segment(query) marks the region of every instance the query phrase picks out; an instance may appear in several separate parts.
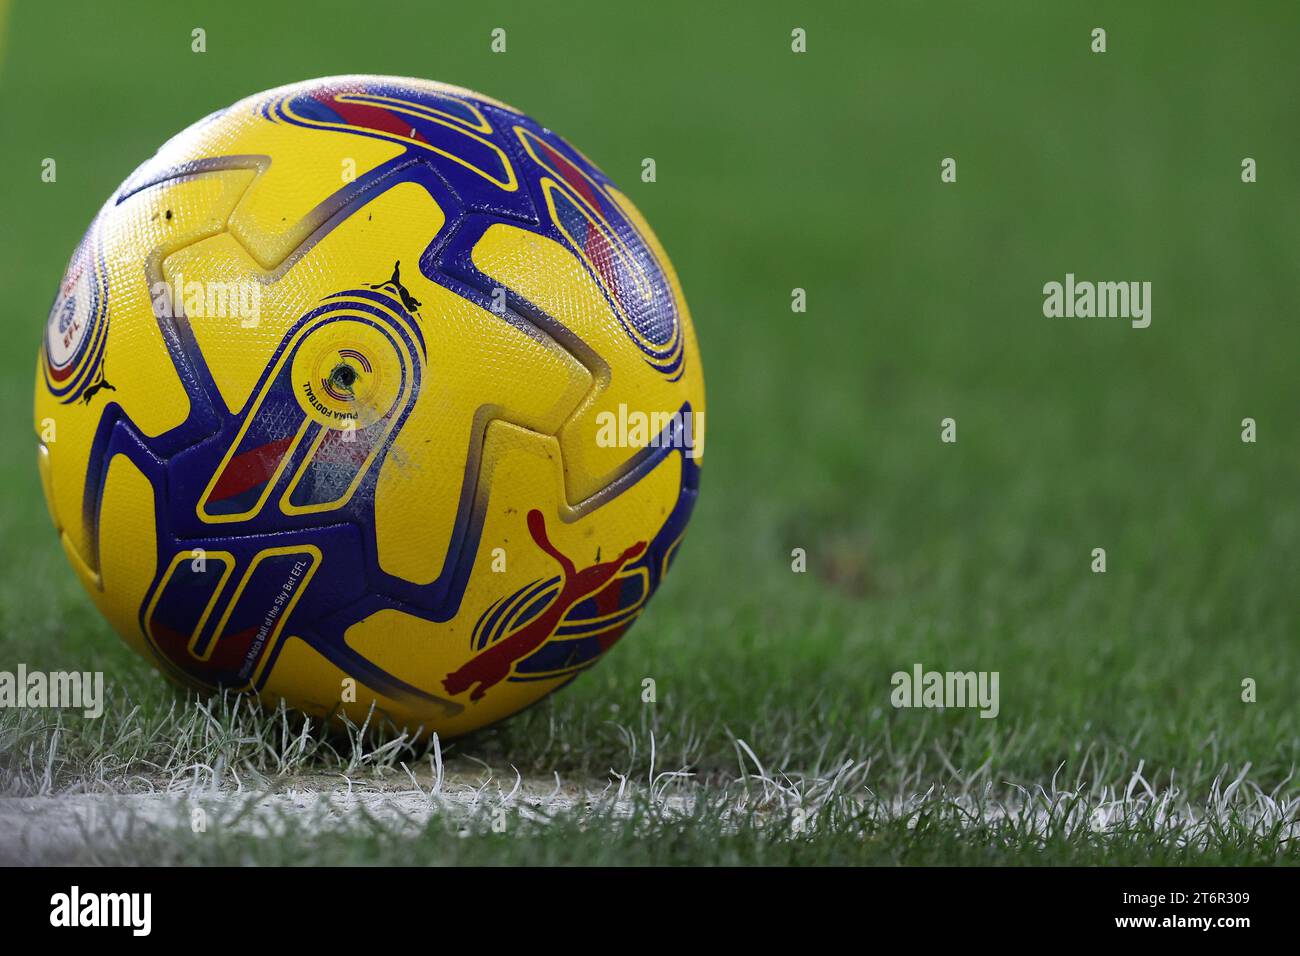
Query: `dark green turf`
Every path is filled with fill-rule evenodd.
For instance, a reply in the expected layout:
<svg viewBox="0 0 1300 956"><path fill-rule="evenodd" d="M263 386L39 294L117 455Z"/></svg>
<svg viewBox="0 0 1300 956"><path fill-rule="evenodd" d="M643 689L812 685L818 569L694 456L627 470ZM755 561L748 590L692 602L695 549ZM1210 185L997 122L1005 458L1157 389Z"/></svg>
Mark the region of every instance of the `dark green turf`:
<svg viewBox="0 0 1300 956"><path fill-rule="evenodd" d="M1102 772L1122 781L1134 770L1205 793L1222 767L1275 789L1299 763L1300 573L1300 324L1296 310L1300 182L1294 4L817 4L564 4L412 4L408 13L366 13L366 4L225 4L213 9L20 2L11 12L0 82L1 355L0 667L102 667L149 707L167 694L101 623L65 565L39 499L29 413L36 344L67 256L99 203L160 141L203 114L264 87L316 75L360 71L422 75L479 89L529 111L577 144L634 197L673 256L692 308L706 367L709 424L703 495L679 562L647 614L607 661L551 702L460 747L531 771L600 776L627 755L617 724L657 729L662 761L707 773L735 772L734 732L773 767L826 770L840 754L878 757L873 785L883 793L946 778L944 763L1028 785L1089 770L1085 752L1105 754ZM917 662L936 669L1001 671L1001 717L893 711L888 676ZM1041 287L1069 271L1081 278L1153 282L1153 324L1043 318ZM488 31L506 27L510 52L490 54ZM789 53L791 27L808 29L809 53ZM644 676L659 683L653 712L638 701ZM1091 27L1108 29L1108 53L1089 53ZM940 444L939 420L957 419L959 443ZM939 161L957 158L958 183L940 184ZM1240 183L1242 157L1259 161L1259 183ZM1089 573L1092 548L1107 548L1109 572ZM790 573L793 547L808 550L809 574ZM207 28L208 53L189 52L192 27ZM45 156L58 158L58 184L38 180ZM1259 421L1258 444L1238 440L1245 416ZM808 290L807 314L789 311L791 288ZM644 156L657 159L658 183L638 181ZM1258 703L1240 702L1242 678L1258 680ZM983 861L982 851L952 849L952 860Z"/></svg>

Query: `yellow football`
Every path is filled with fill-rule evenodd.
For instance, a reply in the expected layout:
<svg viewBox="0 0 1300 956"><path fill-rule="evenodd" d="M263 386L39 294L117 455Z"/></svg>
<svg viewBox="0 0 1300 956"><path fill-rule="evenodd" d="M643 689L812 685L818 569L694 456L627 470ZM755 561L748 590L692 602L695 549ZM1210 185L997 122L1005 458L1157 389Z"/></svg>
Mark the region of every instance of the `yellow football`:
<svg viewBox="0 0 1300 956"><path fill-rule="evenodd" d="M589 159L537 122L502 103L456 87L413 79L352 75L311 81L255 95L200 121L165 144L105 203L72 257L50 314L36 374L35 418L42 485L65 552L95 603L127 642L172 677L201 689L236 688L319 715L344 712L359 722L374 709L400 726L456 736L513 714L590 668L639 616L673 560L696 499L703 448L704 379L690 317L671 263L636 208Z"/></svg>

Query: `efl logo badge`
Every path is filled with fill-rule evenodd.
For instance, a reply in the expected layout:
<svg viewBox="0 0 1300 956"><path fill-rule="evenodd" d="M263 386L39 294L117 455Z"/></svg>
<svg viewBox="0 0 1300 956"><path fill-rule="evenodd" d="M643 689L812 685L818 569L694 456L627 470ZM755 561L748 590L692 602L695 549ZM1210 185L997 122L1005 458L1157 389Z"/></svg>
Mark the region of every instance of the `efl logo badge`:
<svg viewBox="0 0 1300 956"><path fill-rule="evenodd" d="M104 378L103 365L108 323L107 310L107 285L95 229L93 224L74 256L62 282L49 315L44 343L44 365L46 385L65 404L80 400L87 404L99 390L116 390Z"/></svg>

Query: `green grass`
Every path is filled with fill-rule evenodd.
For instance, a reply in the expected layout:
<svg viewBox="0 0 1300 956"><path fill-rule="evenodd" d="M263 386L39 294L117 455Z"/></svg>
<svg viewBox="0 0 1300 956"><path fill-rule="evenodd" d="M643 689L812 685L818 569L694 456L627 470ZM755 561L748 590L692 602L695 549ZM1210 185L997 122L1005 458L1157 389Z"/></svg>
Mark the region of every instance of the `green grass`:
<svg viewBox="0 0 1300 956"><path fill-rule="evenodd" d="M322 768L356 773L357 749L344 737L283 769L282 741L176 740L173 722L200 719L108 631L68 571L41 505L28 418L35 350L51 296L74 242L101 201L150 150L184 124L249 92L307 76L353 71L424 75L480 89L530 111L571 139L629 190L673 255L692 307L707 371L710 425L702 500L676 568L640 623L600 667L536 709L447 749L452 758L603 785L612 770L646 782L652 731L658 768L691 772L703 808L695 819L660 819L652 803L625 819L566 812L528 838L413 839L401 828L317 840L159 839L174 859L459 862L1297 862L1286 827L1251 831L1245 804L1195 848L1153 824L1042 835L988 831L939 812L920 827L855 809L809 835L715 819L755 769L736 755L743 739L770 775L827 780L848 760L870 769L854 785L884 799L992 788L1008 802L1023 788L1081 793L1096 807L1140 778L1200 809L1240 774L1293 819L1298 798L1300 517L1295 302L1300 133L1294 121L1293 7L1191 3L1155 15L1130 4L942 6L823 4L804 14L785 5L587 4L559 19L539 5L448 4L370 20L352 3L305 16L300 5L162 6L148 13L20 2L11 10L0 75L0 277L5 295L0 474L0 667L105 669L115 697L102 722L66 718L50 760L53 714L0 713L0 780L11 793L110 786L126 791L169 786L176 770L213 761L275 781ZM939 670L999 670L1001 715L893 710L888 677L917 663ZM1154 324L1043 318L1041 286L1065 276L1153 282ZM488 30L508 28L509 54L488 53ZM809 54L789 54L791 26L808 28ZM1088 31L1106 26L1110 52L1088 53ZM638 182L641 157L657 158L659 182ZM207 28L209 53L188 52L192 27ZM958 444L939 443L939 420L958 420ZM1240 183L1241 157L1259 161L1259 183ZM43 157L59 159L58 184L38 180ZM958 158L958 183L938 182L944 156ZM791 288L808 289L809 312L790 313ZM1089 573L1092 548L1107 548L1108 573ZM1259 421L1257 444L1238 440L1245 416ZM794 547L808 550L809 573L790 573ZM657 680L658 703L640 704L642 678ZM1240 700L1245 677L1258 681L1258 702Z"/></svg>
<svg viewBox="0 0 1300 956"><path fill-rule="evenodd" d="M577 783L539 772L544 758L534 752L523 767L488 763L475 741L444 746L436 737L417 741L384 726L351 726L329 734L283 709L266 714L250 700L229 695L207 702L116 708L102 721L51 721L33 710L4 725L0 741L9 757L0 768L0 823L9 834L0 844L0 864L45 863L402 864L700 863L729 864L1184 864L1293 862L1297 805L1285 782L1269 794L1243 772L1209 781L1203 798L1199 777L1159 780L1092 748L1034 785L1021 786L997 779L991 758L974 770L960 770L924 726L907 740L891 738L866 760L850 758L804 774L769 769L748 743L732 736L731 770L691 771L700 761L663 746L662 728L623 726L603 782L579 773ZM918 755L929 745L946 770L931 779ZM552 739L572 741L575 727L552 726ZM537 747L541 732L515 751Z"/></svg>

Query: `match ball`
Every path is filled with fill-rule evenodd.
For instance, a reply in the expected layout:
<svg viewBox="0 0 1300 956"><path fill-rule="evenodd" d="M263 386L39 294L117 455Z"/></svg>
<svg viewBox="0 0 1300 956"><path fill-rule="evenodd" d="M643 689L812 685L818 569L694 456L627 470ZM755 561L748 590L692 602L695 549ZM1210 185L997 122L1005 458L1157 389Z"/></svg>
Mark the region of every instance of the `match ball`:
<svg viewBox="0 0 1300 956"><path fill-rule="evenodd" d="M676 275L656 237L630 200L580 151L515 108L460 88L415 79L352 76L315 80L258 94L201 120L163 145L101 208L71 259L50 313L36 373L35 419L41 482L66 555L95 603L127 643L175 680L208 692L231 687L320 716L341 714L453 737L524 709L595 664L642 614L675 557L697 497L703 448L704 379L692 325Z"/></svg>

